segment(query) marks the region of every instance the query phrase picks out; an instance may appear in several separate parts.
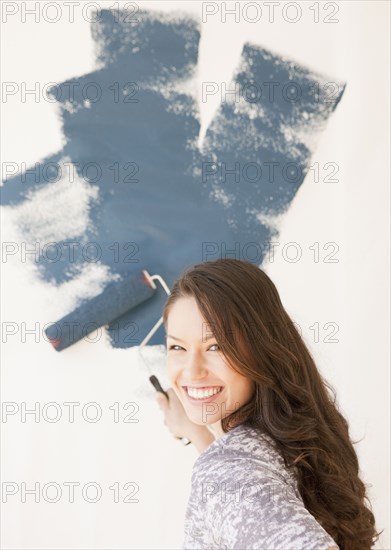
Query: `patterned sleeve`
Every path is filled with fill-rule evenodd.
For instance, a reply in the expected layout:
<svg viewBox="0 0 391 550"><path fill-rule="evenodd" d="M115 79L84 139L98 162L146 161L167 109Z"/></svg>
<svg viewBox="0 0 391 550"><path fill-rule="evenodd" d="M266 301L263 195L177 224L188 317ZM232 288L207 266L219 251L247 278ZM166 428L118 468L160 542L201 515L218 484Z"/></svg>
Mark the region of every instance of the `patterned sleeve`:
<svg viewBox="0 0 391 550"><path fill-rule="evenodd" d="M235 467L224 470L226 475L220 476L219 483L214 482L213 487L210 491L208 506L209 514L209 527L215 548L234 550L324 550L331 548L339 548L333 539L307 510L298 492L283 480L269 475L267 468L263 472L258 468L254 471L246 471L245 481L235 476Z"/></svg>

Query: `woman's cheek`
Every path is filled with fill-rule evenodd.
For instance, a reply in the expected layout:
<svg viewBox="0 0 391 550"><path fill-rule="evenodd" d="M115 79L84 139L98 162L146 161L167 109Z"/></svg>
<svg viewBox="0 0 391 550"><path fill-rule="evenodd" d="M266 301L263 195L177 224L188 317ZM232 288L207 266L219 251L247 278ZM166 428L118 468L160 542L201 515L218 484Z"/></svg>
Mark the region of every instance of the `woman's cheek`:
<svg viewBox="0 0 391 550"><path fill-rule="evenodd" d="M181 369L180 368L180 361L172 359L169 359L166 364L167 374L171 381L172 382L174 382L177 376Z"/></svg>

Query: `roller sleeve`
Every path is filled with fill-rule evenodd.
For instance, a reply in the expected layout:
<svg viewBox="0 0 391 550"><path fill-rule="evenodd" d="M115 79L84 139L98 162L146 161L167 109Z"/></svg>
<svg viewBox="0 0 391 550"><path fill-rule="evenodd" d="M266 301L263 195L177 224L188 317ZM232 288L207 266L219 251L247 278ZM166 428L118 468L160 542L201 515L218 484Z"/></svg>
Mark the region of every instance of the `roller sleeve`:
<svg viewBox="0 0 391 550"><path fill-rule="evenodd" d="M109 283L99 295L86 301L72 312L65 316L57 322L50 325L44 332L57 352L63 350L98 328L108 324L114 320L153 296L156 290L156 286L146 270L140 270L120 280Z"/></svg>

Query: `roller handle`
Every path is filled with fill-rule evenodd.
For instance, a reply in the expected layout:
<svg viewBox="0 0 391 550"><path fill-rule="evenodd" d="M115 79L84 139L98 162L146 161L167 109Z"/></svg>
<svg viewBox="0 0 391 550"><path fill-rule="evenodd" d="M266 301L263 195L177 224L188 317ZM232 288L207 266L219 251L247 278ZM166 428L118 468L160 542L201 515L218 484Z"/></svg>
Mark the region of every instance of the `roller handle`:
<svg viewBox="0 0 391 550"><path fill-rule="evenodd" d="M163 393L169 400L168 392L164 391L159 381L155 375L151 375L149 378L150 381L156 390L157 391ZM183 438L176 436L176 438L181 440L182 445L187 445L191 443L189 439L182 437Z"/></svg>

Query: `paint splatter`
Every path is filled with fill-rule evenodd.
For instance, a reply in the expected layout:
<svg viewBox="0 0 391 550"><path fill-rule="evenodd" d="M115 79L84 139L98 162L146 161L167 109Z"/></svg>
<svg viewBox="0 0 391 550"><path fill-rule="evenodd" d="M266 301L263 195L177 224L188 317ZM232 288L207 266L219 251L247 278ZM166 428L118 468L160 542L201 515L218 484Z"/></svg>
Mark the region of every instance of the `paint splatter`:
<svg viewBox="0 0 391 550"><path fill-rule="evenodd" d="M279 219L287 209L304 179L319 135L342 96L345 86L296 64L290 60L249 43L245 44L232 81L239 91L236 96L228 94L213 119L199 149L200 115L194 87L200 34L200 23L191 16L144 11L138 14L138 24L132 24L104 9L101 19L92 25L92 35L96 45L97 70L54 87L49 92L60 103L65 144L62 150L39 163L39 170L17 174L3 183L2 204L8 208L23 240L28 244L39 242L39 276L64 288L70 280L85 281L94 271L101 284L140 269L160 274L170 286L186 266L234 253L237 257L262 264L265 249L262 245L278 235ZM112 346L126 348L140 342L160 317L166 295L163 291L112 323L108 328ZM164 331L162 326L151 339L150 344L164 344ZM259 243L258 254L254 255L254 243ZM80 298L87 296L83 285Z"/></svg>

